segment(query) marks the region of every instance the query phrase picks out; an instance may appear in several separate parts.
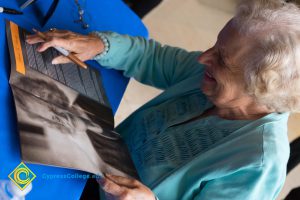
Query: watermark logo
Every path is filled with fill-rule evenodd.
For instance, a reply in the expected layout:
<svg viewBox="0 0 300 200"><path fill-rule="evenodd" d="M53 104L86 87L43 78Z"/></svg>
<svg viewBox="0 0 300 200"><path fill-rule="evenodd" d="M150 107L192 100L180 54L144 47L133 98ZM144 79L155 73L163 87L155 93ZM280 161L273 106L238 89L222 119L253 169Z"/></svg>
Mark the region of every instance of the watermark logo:
<svg viewBox="0 0 300 200"><path fill-rule="evenodd" d="M22 161L8 176L18 187L20 190L24 190L36 177L36 176Z"/></svg>

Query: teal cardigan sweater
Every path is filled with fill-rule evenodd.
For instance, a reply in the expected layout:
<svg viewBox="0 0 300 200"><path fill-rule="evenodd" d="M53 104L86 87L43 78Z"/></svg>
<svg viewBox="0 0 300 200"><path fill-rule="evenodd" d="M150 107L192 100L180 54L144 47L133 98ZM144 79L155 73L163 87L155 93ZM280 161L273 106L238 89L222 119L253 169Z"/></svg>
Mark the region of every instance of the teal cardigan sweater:
<svg viewBox="0 0 300 200"><path fill-rule="evenodd" d="M123 136L128 147L142 182L150 188L160 200L187 200L191 199L208 200L228 199L233 200L265 200L276 199L284 183L286 174L286 166L289 155L289 144L287 136L287 125L288 113L273 113L256 120L226 120L214 115L186 123L182 123L202 113L213 106L200 89L203 72L203 66L196 61L201 52L188 52L182 49L168 46L163 46L153 40L146 40L141 37L133 37L105 31L104 36L108 39L110 46L108 53L102 58L97 60L101 65L122 71L125 76L134 78L140 82L164 90L164 92L147 103L137 110L115 129Z"/></svg>

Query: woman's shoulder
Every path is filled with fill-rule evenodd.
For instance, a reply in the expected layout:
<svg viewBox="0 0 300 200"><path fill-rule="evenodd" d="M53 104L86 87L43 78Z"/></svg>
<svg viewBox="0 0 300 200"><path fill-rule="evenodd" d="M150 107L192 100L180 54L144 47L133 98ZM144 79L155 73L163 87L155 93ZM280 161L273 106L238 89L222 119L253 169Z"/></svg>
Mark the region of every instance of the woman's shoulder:
<svg viewBox="0 0 300 200"><path fill-rule="evenodd" d="M245 146L249 147L253 154L248 154L248 156L252 157L256 164L261 167L262 170L264 170L272 168L280 171L285 170L286 164L288 160L289 156L289 143L288 138L287 121L290 113L271 113L262 118L261 118L250 123L244 129L244 136L243 141Z"/></svg>
<svg viewBox="0 0 300 200"><path fill-rule="evenodd" d="M237 167L245 168L252 167L260 167L263 171L266 166L277 165L280 163L286 164L289 156L289 143L287 135L287 125L288 113L272 113L268 115L257 120L250 121L236 122L234 120L230 121L225 121L226 123L222 124L222 127L237 126L236 123L239 125L237 130L227 137L224 143L220 144L215 148L220 152L227 152L227 158L231 158L231 162L235 163Z"/></svg>
<svg viewBox="0 0 300 200"><path fill-rule="evenodd" d="M272 165L276 164L277 165L280 163L284 165L286 165L287 162L289 157L290 150L288 136L288 128L287 123L289 115L289 113L274 113L268 117L263 125L263 130L262 134L263 140L263 156L264 160L263 164L266 165Z"/></svg>

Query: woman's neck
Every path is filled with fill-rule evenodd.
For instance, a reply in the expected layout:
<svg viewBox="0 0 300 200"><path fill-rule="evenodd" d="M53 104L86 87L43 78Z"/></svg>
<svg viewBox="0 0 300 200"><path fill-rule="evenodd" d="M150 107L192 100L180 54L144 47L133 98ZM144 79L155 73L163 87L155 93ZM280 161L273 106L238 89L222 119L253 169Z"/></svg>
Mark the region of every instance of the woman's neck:
<svg viewBox="0 0 300 200"><path fill-rule="evenodd" d="M272 112L272 111L265 106L254 104L248 104L250 105L239 107L218 107L216 106L210 111L212 115L217 115L222 118L232 120L253 120L258 119Z"/></svg>

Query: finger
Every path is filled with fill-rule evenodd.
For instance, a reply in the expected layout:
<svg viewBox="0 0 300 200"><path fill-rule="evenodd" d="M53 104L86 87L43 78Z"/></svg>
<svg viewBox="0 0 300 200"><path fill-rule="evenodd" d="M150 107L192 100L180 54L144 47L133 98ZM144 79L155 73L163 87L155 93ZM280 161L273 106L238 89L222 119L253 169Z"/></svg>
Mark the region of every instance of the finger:
<svg viewBox="0 0 300 200"><path fill-rule="evenodd" d="M110 180L118 184L119 185L125 186L129 188L134 188L139 186L140 184L140 182L135 179L119 176L109 174L105 174L105 177Z"/></svg>
<svg viewBox="0 0 300 200"><path fill-rule="evenodd" d="M70 41L63 38L56 37L52 37L54 38L51 38L47 41L42 44L38 47L38 51L41 52L45 51L46 50L50 47L57 47L55 46L66 48L64 49L72 51L74 47L73 42Z"/></svg>
<svg viewBox="0 0 300 200"><path fill-rule="evenodd" d="M71 35L74 34L73 32L64 30L54 30L56 31L52 31L44 32L44 35L48 38L57 37L61 37L63 38ZM28 42L30 44L34 44L40 42L44 42L44 41L41 37L36 34L32 34L30 35L26 35L26 42Z"/></svg>
<svg viewBox="0 0 300 200"><path fill-rule="evenodd" d="M99 180L99 183L104 191L111 194L115 196L121 196L123 192L123 188L114 182L109 179L105 178L103 178L103 180L102 178L100 182Z"/></svg>
<svg viewBox="0 0 300 200"><path fill-rule="evenodd" d="M26 35L26 40L25 41L29 44L34 44L42 42L44 42L44 40L35 34L31 35Z"/></svg>
<svg viewBox="0 0 300 200"><path fill-rule="evenodd" d="M65 30L58 30L56 29L52 31L48 31L44 33L47 37L65 37L70 35L74 33L73 32Z"/></svg>
<svg viewBox="0 0 300 200"><path fill-rule="evenodd" d="M57 64L62 64L71 63L72 61L66 57L62 55L60 56L55 57L52 61L52 64L56 65Z"/></svg>
<svg viewBox="0 0 300 200"><path fill-rule="evenodd" d="M65 56L61 55L59 56L58 56L52 60L52 64L62 64L74 62L72 61L68 58ZM80 60L84 62L85 61L88 59L84 59L82 55L83 54L77 54L71 53L74 55Z"/></svg>

